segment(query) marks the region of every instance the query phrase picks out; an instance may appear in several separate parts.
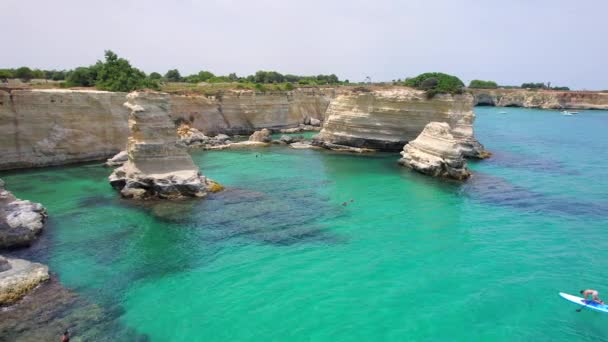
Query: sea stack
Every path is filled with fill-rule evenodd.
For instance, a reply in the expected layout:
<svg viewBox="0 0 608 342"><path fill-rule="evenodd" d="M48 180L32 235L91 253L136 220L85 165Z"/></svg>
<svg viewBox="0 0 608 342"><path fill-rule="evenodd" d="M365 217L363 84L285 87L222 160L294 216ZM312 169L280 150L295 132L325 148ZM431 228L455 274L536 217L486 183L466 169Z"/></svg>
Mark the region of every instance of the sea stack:
<svg viewBox="0 0 608 342"><path fill-rule="evenodd" d="M450 125L444 122L432 122L427 124L423 131L416 139L405 145L401 153L403 158L399 160L399 163L421 173L436 177L441 177L459 180L466 180L470 175L458 141L454 137L451 131Z"/></svg>
<svg viewBox="0 0 608 342"><path fill-rule="evenodd" d="M388 88L360 87L341 91L331 103L328 108L322 130L314 139L314 144L328 148L337 145L388 151L400 151L407 142L416 138L429 122L446 122L454 129L453 134L455 139L462 143L467 157L484 157L483 146L476 141L473 132L473 124L475 117L473 110L473 96L469 94L438 94L430 99L423 90L396 86Z"/></svg>
<svg viewBox="0 0 608 342"><path fill-rule="evenodd" d="M158 198L165 199L176 199L188 197L204 197L207 193L219 190L221 186L200 174L199 170L188 153L185 146L179 142L175 126L170 117L170 102L168 94L150 91L136 91L127 95L127 101L124 105L130 110L129 121L129 129L130 133L127 144L128 161L122 166L116 169L109 178L111 185L120 191L122 196L127 198L142 199Z"/></svg>

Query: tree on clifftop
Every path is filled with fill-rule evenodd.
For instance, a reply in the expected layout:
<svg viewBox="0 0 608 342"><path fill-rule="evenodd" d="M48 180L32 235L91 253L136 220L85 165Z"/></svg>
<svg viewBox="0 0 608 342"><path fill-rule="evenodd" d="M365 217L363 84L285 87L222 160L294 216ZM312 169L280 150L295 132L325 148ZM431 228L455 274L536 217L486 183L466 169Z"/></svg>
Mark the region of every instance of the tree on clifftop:
<svg viewBox="0 0 608 342"><path fill-rule="evenodd" d="M15 77L20 79L25 82L27 82L33 78L34 77L33 73L31 69L27 67L21 67L16 70L14 75Z"/></svg>
<svg viewBox="0 0 608 342"><path fill-rule="evenodd" d="M180 72L176 69L170 69L172 70L168 70L164 77L168 80L166 81L175 82L180 82L182 79Z"/></svg>
<svg viewBox="0 0 608 342"><path fill-rule="evenodd" d="M497 83L493 81L473 80L469 83L469 88L484 89L495 89L498 87Z"/></svg>
<svg viewBox="0 0 608 342"><path fill-rule="evenodd" d="M405 85L418 89L425 90L428 98L431 98L437 94L442 93L459 94L463 92L464 83L458 77L442 73L435 72L431 73L423 73L414 78L406 79Z"/></svg>
<svg viewBox="0 0 608 342"><path fill-rule="evenodd" d="M98 61L95 66L98 70L96 82L96 87L103 90L128 92L134 90L147 88L154 89L159 89L158 83L146 77L145 73L136 68L132 67L128 60L119 57L113 52L108 49L105 53L105 62Z"/></svg>

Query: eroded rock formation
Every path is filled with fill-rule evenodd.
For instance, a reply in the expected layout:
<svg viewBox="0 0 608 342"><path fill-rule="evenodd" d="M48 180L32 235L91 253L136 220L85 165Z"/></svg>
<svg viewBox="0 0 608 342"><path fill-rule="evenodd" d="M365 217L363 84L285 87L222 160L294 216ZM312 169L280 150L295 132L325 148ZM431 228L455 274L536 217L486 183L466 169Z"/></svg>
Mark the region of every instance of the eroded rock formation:
<svg viewBox="0 0 608 342"><path fill-rule="evenodd" d="M405 145L401 153L403 158L399 160L399 163L421 173L437 177L450 178L460 180L467 179L470 175L458 141L454 138L450 125L443 122L430 122L424 129L417 138Z"/></svg>
<svg viewBox="0 0 608 342"><path fill-rule="evenodd" d="M548 109L608 109L608 92L574 91L527 90L525 89L469 89L475 98L475 105L484 105L506 107L518 107Z"/></svg>
<svg viewBox="0 0 608 342"><path fill-rule="evenodd" d="M18 199L10 192L4 188L4 182L0 179L0 248L10 248L30 245L33 240L42 232L47 216L46 209L40 204Z"/></svg>
<svg viewBox="0 0 608 342"><path fill-rule="evenodd" d="M114 188L119 189L123 197L140 199L155 198L175 199L185 197L204 197L208 191L215 191L219 189L218 185L200 174L198 168L193 162L184 145L179 143L174 124L169 116L170 108L169 94L156 92L134 92L127 95L125 106L131 110L129 117L129 127L130 133L127 145L128 161L121 167L116 169L109 178L111 184Z"/></svg>
<svg viewBox="0 0 608 342"><path fill-rule="evenodd" d="M128 121L129 111L122 105L126 94L89 90L24 90L0 91L0 170L64 164L109 158L124 149L129 134ZM307 121L312 122L321 121L328 105L335 93L334 89L301 88L290 91L281 91L261 93L248 90L228 91L218 96L196 96L170 95L170 115L173 122L185 122L209 137L221 134L249 134L263 128L286 128L297 127Z"/></svg>
<svg viewBox="0 0 608 342"><path fill-rule="evenodd" d="M441 94L428 99L423 91L402 87L394 87L386 89L356 89L339 94L331 103L326 114L325 122L319 135L315 137L314 143L323 147L344 146L392 151L398 151L409 141L415 139L429 122L436 121L447 122L454 129L453 134L455 139L463 144L463 149L469 157L484 157L483 146L476 141L473 132L473 123L475 116L473 112L473 97L468 94L457 95Z"/></svg>
<svg viewBox="0 0 608 342"><path fill-rule="evenodd" d="M0 271L0 306L13 304L24 296L31 290L43 282L49 279L48 267L39 263L35 263L20 259L14 259L4 258L0 256L0 261L5 260L8 265L4 271Z"/></svg>

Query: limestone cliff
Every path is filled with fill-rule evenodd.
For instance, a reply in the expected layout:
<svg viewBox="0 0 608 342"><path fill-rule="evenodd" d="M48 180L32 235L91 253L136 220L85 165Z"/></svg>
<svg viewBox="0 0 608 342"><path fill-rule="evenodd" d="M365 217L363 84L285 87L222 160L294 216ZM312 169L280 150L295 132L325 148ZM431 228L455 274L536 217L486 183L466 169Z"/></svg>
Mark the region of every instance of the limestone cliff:
<svg viewBox="0 0 608 342"><path fill-rule="evenodd" d="M265 128L276 128L295 127L312 119L317 120L323 120L325 111L334 95L334 89L296 89L292 91L281 91L260 93L249 90L239 90L227 91L220 95L207 98L203 96L175 96L171 97L172 107L171 115L174 120L185 121L192 127L197 129L207 135L226 134L248 134L258 129Z"/></svg>
<svg viewBox="0 0 608 342"><path fill-rule="evenodd" d="M461 180L467 179L470 175L468 169L458 142L453 136L451 127L447 123L431 122L424 129L417 138L405 145L401 153L403 158L399 160L399 163L421 173L437 177L452 178L452 179Z"/></svg>
<svg viewBox="0 0 608 342"><path fill-rule="evenodd" d="M128 111L122 106L125 94L98 91L60 90L14 90L10 93L0 90L0 164L0 169L6 169L58 165L76 162L100 159L110 156L123 149L128 134L127 121Z"/></svg>
<svg viewBox="0 0 608 342"><path fill-rule="evenodd" d="M474 117L473 108L473 97L468 94L456 95L440 94L429 100L423 91L402 87L393 87L386 89L356 89L339 93L331 103L327 111L324 126L320 133L315 139L315 143L321 145L333 144L355 147L394 151L400 150L409 141L415 139L429 122L436 121L447 122L453 129L454 136L462 145L468 157L483 157L483 147L474 139L473 128Z"/></svg>
<svg viewBox="0 0 608 342"><path fill-rule="evenodd" d="M484 105L506 107L518 107L548 109L608 109L608 92L574 91L524 90L526 89L470 89L471 93L475 96L475 105Z"/></svg>
<svg viewBox="0 0 608 342"><path fill-rule="evenodd" d="M200 174L198 169L187 152L185 146L179 143L174 124L169 116L170 108L170 100L168 94L156 92L133 92L128 95L125 105L131 112L129 116L129 129L130 133L127 146L128 159L124 165L114 171L110 177L110 182L113 187L120 190L124 197L141 199L154 198L163 198L174 199L184 197L202 197L216 185Z"/></svg>
<svg viewBox="0 0 608 342"><path fill-rule="evenodd" d="M123 150L129 133L127 121L129 113L123 105L126 94L87 90L13 90L9 92L0 90L0 170L64 164L108 158ZM212 136L221 133L236 134L249 134L259 129L296 127L300 124L322 119L326 109L334 95L334 89L311 89L304 88L290 91L259 93L247 90L229 91L220 96L190 96L170 95L172 122L185 122L204 133Z"/></svg>

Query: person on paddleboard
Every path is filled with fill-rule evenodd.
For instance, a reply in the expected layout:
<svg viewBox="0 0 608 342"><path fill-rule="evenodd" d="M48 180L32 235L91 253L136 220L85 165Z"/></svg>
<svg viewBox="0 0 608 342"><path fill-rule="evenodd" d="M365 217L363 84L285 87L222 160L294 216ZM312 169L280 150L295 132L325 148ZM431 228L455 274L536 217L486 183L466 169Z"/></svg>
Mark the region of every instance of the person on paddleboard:
<svg viewBox="0 0 608 342"><path fill-rule="evenodd" d="M604 304L604 302L598 297L599 293L597 290L589 289L585 290L581 290L580 292L583 296L584 299L587 300L587 297L590 296L592 301L593 301L600 304Z"/></svg>

